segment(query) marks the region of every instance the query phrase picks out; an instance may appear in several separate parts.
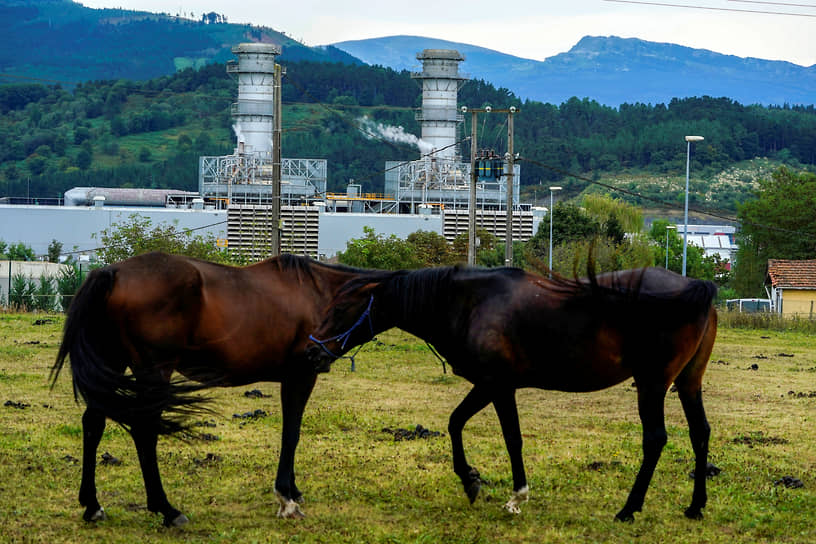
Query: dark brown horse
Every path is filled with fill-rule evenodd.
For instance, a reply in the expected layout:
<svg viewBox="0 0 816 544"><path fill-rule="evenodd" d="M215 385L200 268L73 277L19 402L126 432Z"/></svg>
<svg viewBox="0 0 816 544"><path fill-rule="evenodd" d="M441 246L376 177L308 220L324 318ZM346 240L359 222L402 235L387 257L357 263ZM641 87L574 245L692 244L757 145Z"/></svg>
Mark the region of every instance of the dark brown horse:
<svg viewBox="0 0 816 544"><path fill-rule="evenodd" d="M689 518L700 518L706 502L706 469L710 429L705 416L700 385L715 340L717 317L711 303L717 288L710 282L691 280L660 268L620 272L577 281L562 279L550 280L512 268L483 270L454 267L362 275L343 286L319 328L312 335L315 344L308 348L308 355L318 369L325 372L331 362L346 351L388 328L398 327L432 344L458 374L475 385L449 418L454 470L472 503L480 488L479 473L466 462L461 433L468 419L491 403L495 406L511 461L515 493L504 507L515 514L529 495L522 457L522 442L515 397L515 389L527 387L579 392L601 390L633 377L638 390L638 406L643 429L643 461L629 497L616 519L631 521L640 509L667 436L664 421L664 396L674 381L689 424L696 469L692 501L685 513Z"/></svg>
<svg viewBox="0 0 816 544"><path fill-rule="evenodd" d="M83 417L83 460L79 502L85 507L84 520L95 521L106 517L97 499L95 480L96 453L108 417L128 428L135 443L146 489L148 510L163 514L165 526L186 524L187 518L169 503L162 486L156 456L157 435L185 430L184 420L205 399L195 392L210 386L235 386L261 381L280 382L283 420L281 449L275 487L281 517L299 517L302 496L295 484L294 459L304 409L318 375L304 356L309 334L318 324L323 312L341 285L362 271L320 264L306 258L286 255L241 268L220 265L184 257L150 252L91 272L72 302L65 325L63 341L51 374L55 382L67 356L72 370L74 391L87 404ZM175 371L187 379L170 377Z"/></svg>

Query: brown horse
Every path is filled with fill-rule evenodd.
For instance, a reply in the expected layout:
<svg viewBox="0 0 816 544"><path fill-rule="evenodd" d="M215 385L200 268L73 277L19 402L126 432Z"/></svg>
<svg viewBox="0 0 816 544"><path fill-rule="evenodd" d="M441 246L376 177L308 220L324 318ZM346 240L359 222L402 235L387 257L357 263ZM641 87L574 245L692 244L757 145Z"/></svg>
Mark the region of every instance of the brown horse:
<svg viewBox="0 0 816 544"><path fill-rule="evenodd" d="M148 510L163 514L165 526L180 526L188 519L169 503L162 486L156 456L157 434L170 434L185 429L184 418L201 407L202 397L194 393L207 387L244 385L259 381L280 382L283 420L282 441L275 487L281 517L301 517L302 494L295 485L294 460L304 408L316 382L315 368L303 358L309 332L317 326L324 310L342 284L363 272L347 267L322 265L304 257L285 255L242 268L220 265L180 256L150 252L91 272L72 302L65 325L63 341L51 373L54 382L69 356L75 394L84 399L82 479L78 501L86 508L83 518L89 522L106 518L98 501L95 482L96 453L108 417L128 428L135 444L145 484ZM170 378L174 371L187 378Z"/></svg>
<svg viewBox="0 0 816 544"><path fill-rule="evenodd" d="M315 344L308 348L308 356L318 370L326 371L333 360L377 333L396 326L432 344L457 373L475 385L449 418L454 470L472 503L480 491L479 473L466 462L461 433L467 421L491 402L496 409L511 462L515 493L504 508L516 514L529 494L521 452L522 442L515 397L517 388L530 387L576 392L600 390L634 377L643 432L643 461L632 490L616 519L630 521L641 508L654 470L667 438L663 413L664 396L674 381L688 421L696 463L693 497L685 516L699 519L706 502L706 469L710 430L702 404L701 381L715 340L717 317L711 302L717 291L713 283L688 279L660 268L618 272L582 280L548 279L509 268L485 270L454 267L362 275L343 286L321 325L311 337Z"/></svg>

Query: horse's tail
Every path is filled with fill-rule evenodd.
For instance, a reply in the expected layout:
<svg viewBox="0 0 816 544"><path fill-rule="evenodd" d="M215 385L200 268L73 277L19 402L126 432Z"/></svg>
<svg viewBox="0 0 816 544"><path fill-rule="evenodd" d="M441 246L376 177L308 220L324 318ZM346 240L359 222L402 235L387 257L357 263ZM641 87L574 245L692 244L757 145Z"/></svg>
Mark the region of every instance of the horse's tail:
<svg viewBox="0 0 816 544"><path fill-rule="evenodd" d="M207 399L191 394L205 387L203 385L177 381L172 382L140 375L138 380L131 374L124 374L128 363L127 353L120 340L119 331L114 331L107 310L107 300L114 287L116 272L115 267L106 267L91 272L75 296L70 306L64 327L63 339L50 375L51 384L53 388L67 358L70 362L75 400L83 400L87 406L101 410L105 415L128 429L141 422L148 422L162 434L172 434L188 428L184 423L186 416L201 411L200 403Z"/></svg>
<svg viewBox="0 0 816 544"><path fill-rule="evenodd" d="M707 315L718 292L718 288L713 281L694 279L689 281L688 285L685 287L680 296L681 300L693 311L699 315Z"/></svg>

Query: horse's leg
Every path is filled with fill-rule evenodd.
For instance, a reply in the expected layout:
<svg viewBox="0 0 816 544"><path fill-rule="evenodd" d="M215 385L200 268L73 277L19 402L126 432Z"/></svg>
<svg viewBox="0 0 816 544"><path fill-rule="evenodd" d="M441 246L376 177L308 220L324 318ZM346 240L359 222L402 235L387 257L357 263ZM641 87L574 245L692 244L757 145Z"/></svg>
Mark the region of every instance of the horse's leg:
<svg viewBox="0 0 816 544"><path fill-rule="evenodd" d="M294 460L295 452L299 439L303 413L316 381L316 374L310 373L295 375L281 381L281 400L283 420L281 439L281 450L275 484L275 493L280 504L277 516L287 518L301 518L305 516L298 505L302 500L302 495L295 484Z"/></svg>
<svg viewBox="0 0 816 544"><path fill-rule="evenodd" d="M638 406L640 418L642 423L643 443L643 460L635 481L624 507L617 513L616 518L621 521L634 521L634 512L641 511L647 490L663 448L667 441L667 436L664 419L664 402L666 389L661 378L644 380L639 381L636 376L636 381L638 388Z"/></svg>
<svg viewBox="0 0 816 544"><path fill-rule="evenodd" d="M142 472L147 498L147 507L150 512L161 513L164 517L163 524L168 527L179 527L184 525L189 521L187 517L169 503L162 485L158 464L156 451L158 436L155 423L149 420L132 425L131 434L135 444Z"/></svg>
<svg viewBox="0 0 816 544"><path fill-rule="evenodd" d="M454 473L460 478L471 505L478 495L481 485L479 472L468 464L465 456L462 438L462 431L467 421L490 403L493 399L488 390L475 386L454 410L450 416L448 430L451 440Z"/></svg>
<svg viewBox="0 0 816 544"><path fill-rule="evenodd" d="M503 506L508 512L516 514L521 512L519 505L527 501L529 497L529 493L522 455L522 441L514 389L510 389L496 394L493 403L500 422L507 450L510 457L514 487L513 497Z"/></svg>
<svg viewBox="0 0 816 544"><path fill-rule="evenodd" d="M695 394L682 393L682 388L678 387L681 402L689 425L689 433L692 446L695 456L695 477L693 494L691 504L685 511L685 515L692 519L702 519L703 516L701 510L706 506L707 498L706 485L710 428L705 413L702 400L702 393L699 389Z"/></svg>
<svg viewBox="0 0 816 544"><path fill-rule="evenodd" d="M82 417L83 439L83 455L82 472L79 496L79 503L86 508L82 518L86 521L93 522L106 519L106 514L98 501L95 483L96 459L97 450L103 434L106 422L106 418L103 412L93 408L87 407Z"/></svg>
<svg viewBox="0 0 816 544"><path fill-rule="evenodd" d="M717 327L709 325L700 348L689 363L675 380L678 390L678 395L681 401L689 426L689 434L695 457L695 477L693 494L691 504L685 511L686 516L693 519L699 519L703 518L701 510L705 507L707 500L706 482L707 472L710 429L705 413L702 398L702 378L713 347Z"/></svg>

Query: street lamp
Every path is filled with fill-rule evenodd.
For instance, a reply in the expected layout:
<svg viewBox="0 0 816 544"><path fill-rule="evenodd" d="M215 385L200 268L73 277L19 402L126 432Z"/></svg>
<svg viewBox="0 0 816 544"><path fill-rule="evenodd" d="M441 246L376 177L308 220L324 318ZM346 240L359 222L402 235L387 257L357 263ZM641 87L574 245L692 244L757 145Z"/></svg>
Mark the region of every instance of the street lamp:
<svg viewBox="0 0 816 544"><path fill-rule="evenodd" d="M688 208L689 186L690 151L691 142L696 142L703 141L705 137L699 136L685 136L685 140L687 143L687 154L686 177L685 197L684 218L684 239L683 248L682 271L682 275L686 277L687 249L688 225Z"/></svg>
<svg viewBox="0 0 816 544"><path fill-rule="evenodd" d="M548 262L549 276L551 279L552 275L552 268L553 264L552 260L553 232L553 196L554 192L563 189L559 186L550 186L550 208L549 212L550 216L549 235L549 258Z"/></svg>
<svg viewBox="0 0 816 544"><path fill-rule="evenodd" d="M668 259L669 237L669 230L675 230L677 227L674 225L667 225L666 228L666 248L665 255L666 261L665 268L668 269Z"/></svg>

